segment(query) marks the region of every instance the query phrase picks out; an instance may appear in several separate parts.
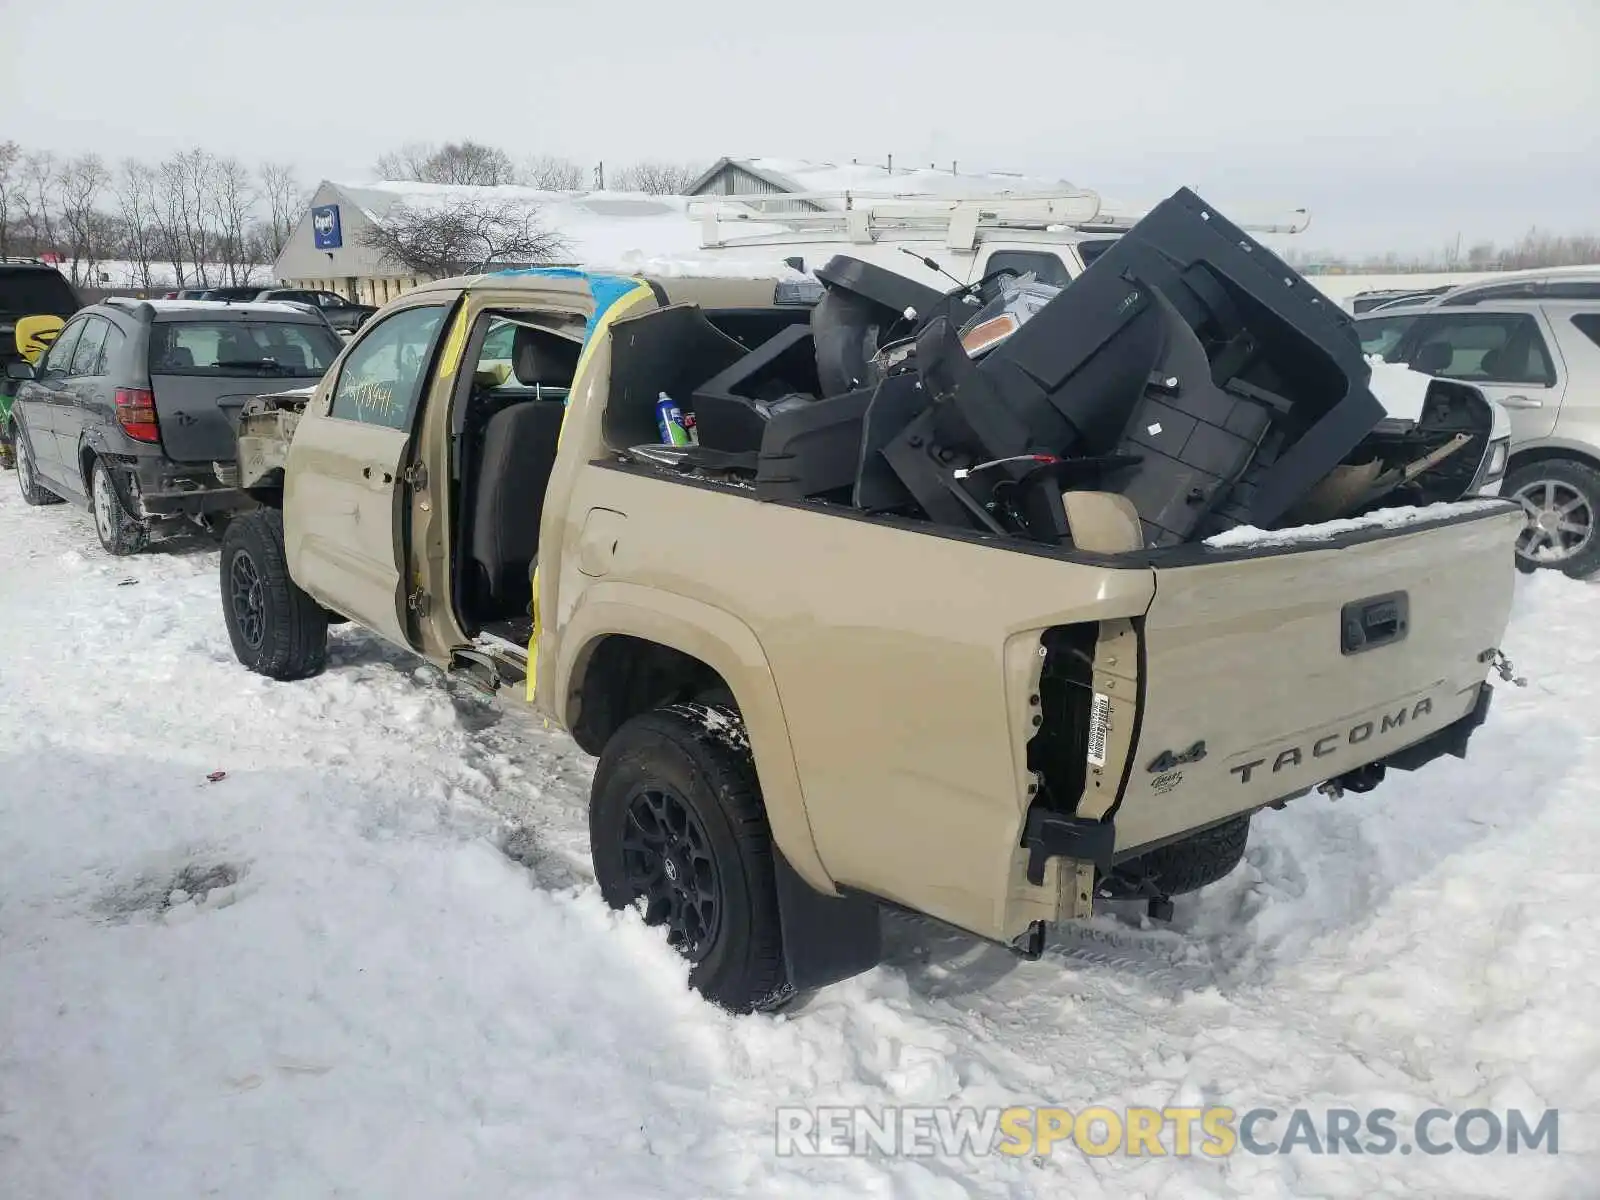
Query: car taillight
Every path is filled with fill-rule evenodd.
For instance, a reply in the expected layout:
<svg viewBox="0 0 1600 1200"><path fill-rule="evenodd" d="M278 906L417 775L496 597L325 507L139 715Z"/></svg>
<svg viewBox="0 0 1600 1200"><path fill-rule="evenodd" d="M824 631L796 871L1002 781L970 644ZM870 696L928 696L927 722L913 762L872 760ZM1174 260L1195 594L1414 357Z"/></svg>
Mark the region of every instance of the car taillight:
<svg viewBox="0 0 1600 1200"><path fill-rule="evenodd" d="M115 410L118 423L129 436L140 441L154 443L159 441L159 429L153 391L146 389L117 388L114 394Z"/></svg>

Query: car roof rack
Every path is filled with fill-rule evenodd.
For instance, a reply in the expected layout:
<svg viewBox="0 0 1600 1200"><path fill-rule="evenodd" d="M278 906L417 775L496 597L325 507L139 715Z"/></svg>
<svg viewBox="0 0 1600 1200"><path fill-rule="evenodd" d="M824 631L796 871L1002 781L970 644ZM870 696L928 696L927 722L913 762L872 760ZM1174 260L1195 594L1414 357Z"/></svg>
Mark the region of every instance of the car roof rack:
<svg viewBox="0 0 1600 1200"><path fill-rule="evenodd" d="M702 221L702 249L785 243L798 240L843 240L855 243L943 237L946 249L973 253L983 232L1007 230L1056 231L1077 235L1120 234L1130 229L1146 214L1142 211L1112 211L1094 191L1072 189L1053 192L939 196L852 191L710 195L690 198L688 212ZM1285 220L1239 226L1251 233L1300 233L1310 222L1308 210L1297 209ZM722 227L743 223L781 227L779 231L730 236ZM811 210L798 211L786 206L812 204Z"/></svg>
<svg viewBox="0 0 1600 1200"><path fill-rule="evenodd" d="M101 304L137 313L142 316L154 316L155 309L148 300L135 297L109 296L100 301Z"/></svg>
<svg viewBox="0 0 1600 1200"><path fill-rule="evenodd" d="M0 264L13 265L34 265L52 267L57 266L38 257L26 256L0 256Z"/></svg>
<svg viewBox="0 0 1600 1200"><path fill-rule="evenodd" d="M1600 265L1582 265L1525 269L1497 273L1476 281L1450 287L1437 297L1437 307L1466 307L1481 303L1499 302L1519 299L1537 301L1573 300L1590 301L1600 297Z"/></svg>

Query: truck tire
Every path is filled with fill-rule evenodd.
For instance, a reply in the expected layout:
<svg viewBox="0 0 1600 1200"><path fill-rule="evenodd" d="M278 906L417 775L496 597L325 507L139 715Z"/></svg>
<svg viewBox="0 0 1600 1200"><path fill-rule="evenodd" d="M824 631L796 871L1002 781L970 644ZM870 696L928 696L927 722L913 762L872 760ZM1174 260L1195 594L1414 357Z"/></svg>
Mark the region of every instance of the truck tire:
<svg viewBox="0 0 1600 1200"><path fill-rule="evenodd" d="M223 606L230 642L239 661L251 670L276 680L295 680L318 674L326 664L327 620L323 609L293 582L287 569L281 513L274 509L258 509L240 515L229 524L222 541L220 576Z"/></svg>
<svg viewBox="0 0 1600 1200"><path fill-rule="evenodd" d="M1248 838L1250 819L1248 813L1116 865L1100 886L1100 894L1113 898L1132 898L1151 895L1172 896L1192 892L1222 879L1232 872L1243 858Z"/></svg>
<svg viewBox="0 0 1600 1200"><path fill-rule="evenodd" d="M91 503L96 529L101 545L109 554L120 557L134 554L144 549L149 540L149 532L146 526L127 509L121 493L116 486L105 459L96 457L92 466L90 481Z"/></svg>
<svg viewBox="0 0 1600 1200"><path fill-rule="evenodd" d="M61 503L61 498L40 486L35 473L33 456L26 432L19 426L15 426L15 450L17 478L20 492L26 504L36 506Z"/></svg>
<svg viewBox="0 0 1600 1200"><path fill-rule="evenodd" d="M689 702L660 708L629 720L610 738L600 755L591 791L590 812L591 853L602 896L612 908L623 909L642 899L646 923L667 926L669 943L691 962L689 985L720 1007L739 1013L775 1007L790 996L785 970L771 834L740 716L729 707Z"/></svg>
<svg viewBox="0 0 1600 1200"><path fill-rule="evenodd" d="M1600 472L1584 463L1567 459L1546 459L1521 466L1506 478L1500 493L1521 503L1529 518L1529 525L1517 540L1517 565L1525 571L1541 568L1557 569L1573 579L1588 579L1600 569Z"/></svg>

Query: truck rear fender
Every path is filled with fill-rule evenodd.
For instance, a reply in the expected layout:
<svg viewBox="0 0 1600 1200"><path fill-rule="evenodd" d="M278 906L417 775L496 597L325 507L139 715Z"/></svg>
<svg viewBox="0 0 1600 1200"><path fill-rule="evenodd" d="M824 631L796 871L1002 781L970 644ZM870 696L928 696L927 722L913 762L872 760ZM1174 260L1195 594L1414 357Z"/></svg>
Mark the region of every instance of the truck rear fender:
<svg viewBox="0 0 1600 1200"><path fill-rule="evenodd" d="M581 721L580 704L586 674L595 650L608 636L623 635L666 646L707 665L726 683L744 720L775 845L789 865L809 886L829 897L836 895L835 884L822 865L808 819L795 758L773 673L753 631L732 615L699 601L632 584L597 582L585 589L575 611L563 621L551 698L560 705L561 724L572 730Z"/></svg>

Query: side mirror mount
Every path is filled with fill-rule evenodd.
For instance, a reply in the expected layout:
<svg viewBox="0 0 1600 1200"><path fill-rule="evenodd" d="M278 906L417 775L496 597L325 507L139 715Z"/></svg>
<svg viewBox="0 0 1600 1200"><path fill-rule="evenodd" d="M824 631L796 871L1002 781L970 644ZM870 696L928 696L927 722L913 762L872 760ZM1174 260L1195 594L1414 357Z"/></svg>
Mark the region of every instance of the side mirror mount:
<svg viewBox="0 0 1600 1200"><path fill-rule="evenodd" d="M5 367L5 377L10 380L21 381L31 380L35 378L35 371L32 363L21 360L7 360Z"/></svg>
<svg viewBox="0 0 1600 1200"><path fill-rule="evenodd" d="M37 315L22 318L16 322L14 334L17 352L28 364L34 364L64 328L65 322L62 318L51 315Z"/></svg>

